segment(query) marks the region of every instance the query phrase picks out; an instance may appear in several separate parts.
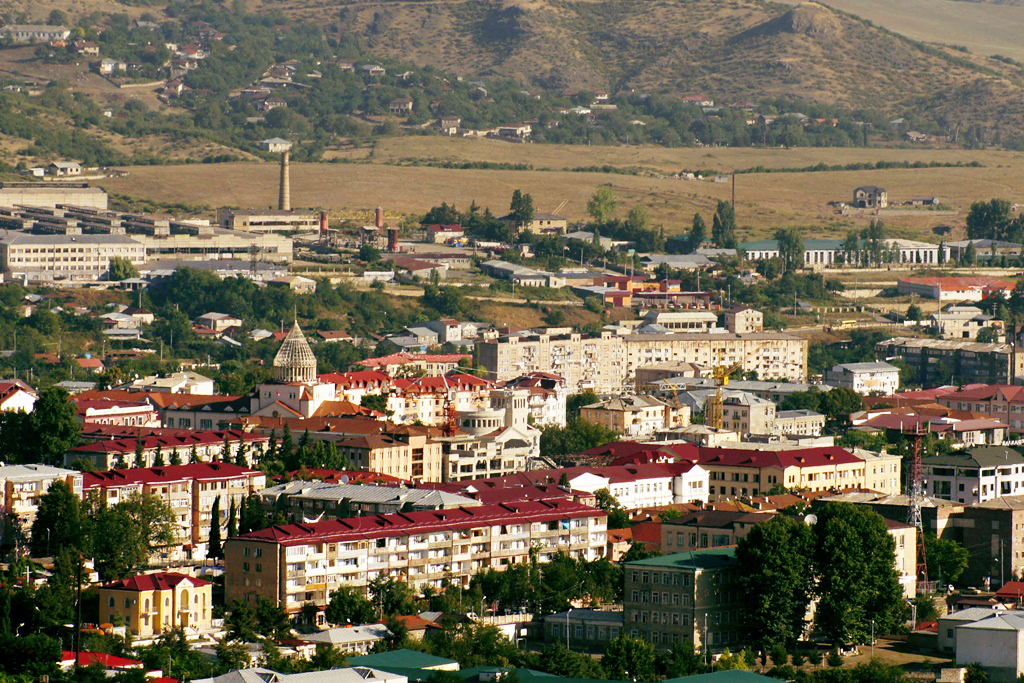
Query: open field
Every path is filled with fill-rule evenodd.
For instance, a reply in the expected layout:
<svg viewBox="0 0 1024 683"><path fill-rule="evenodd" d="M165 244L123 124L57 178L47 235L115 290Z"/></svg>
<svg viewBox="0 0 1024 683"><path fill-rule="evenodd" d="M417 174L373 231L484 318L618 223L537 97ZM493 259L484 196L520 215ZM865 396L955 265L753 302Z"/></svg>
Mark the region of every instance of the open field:
<svg viewBox="0 0 1024 683"><path fill-rule="evenodd" d="M821 3L864 18L879 25L917 40L965 46L974 53L986 55L1000 54L1024 61L1024 46L1019 39L1019 27L1024 25L1024 6L983 2L966 2L958 0L856 0L825 0ZM787 4L799 4L805 0L780 0Z"/></svg>
<svg viewBox="0 0 1024 683"><path fill-rule="evenodd" d="M551 211L564 202L562 213L571 219L584 219L586 201L598 186L608 186L619 199L622 214L632 205L644 204L669 234L685 231L695 210L710 215L717 200L730 198L730 184L620 174L542 170L521 171L461 169L393 165L398 159L411 157L532 163L535 167L562 168L608 164L625 168L639 159L646 165L664 170L690 168L804 167L815 163L840 164L875 160L980 161L983 168L937 168L823 172L738 174L737 179L737 210L741 239L765 237L780 226L796 225L806 229L806 237L836 235L866 223L870 216L838 216L826 202L848 198L856 185L874 184L886 187L893 202L919 196L936 196L953 209L964 213L973 200L1001 197L1020 202L1024 197L1024 153L945 150L819 149L766 150L758 149L687 149L514 145L493 141L450 140L437 138L385 139L372 156L391 163L292 164L292 205L336 209L364 209L379 206L402 213L420 213L444 200L464 208L472 200L499 213L504 211L514 188L533 194L538 211ZM271 206L277 199L278 168L272 162L132 167L127 177L100 182L110 191L160 201L243 207ZM910 215L885 218L894 234L926 237L936 225L962 225L962 218L923 210Z"/></svg>

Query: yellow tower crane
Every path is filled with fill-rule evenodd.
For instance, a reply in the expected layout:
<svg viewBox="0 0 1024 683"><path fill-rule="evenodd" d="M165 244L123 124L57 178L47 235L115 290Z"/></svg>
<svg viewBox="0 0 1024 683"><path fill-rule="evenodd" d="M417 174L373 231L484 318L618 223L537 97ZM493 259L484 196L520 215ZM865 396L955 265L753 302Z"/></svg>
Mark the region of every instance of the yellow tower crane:
<svg viewBox="0 0 1024 683"><path fill-rule="evenodd" d="M736 363L728 367L720 362L712 369L712 375L715 381L715 393L705 401L705 424L714 429L722 429L723 422L724 389L728 384L729 378L732 373L742 367L742 363Z"/></svg>

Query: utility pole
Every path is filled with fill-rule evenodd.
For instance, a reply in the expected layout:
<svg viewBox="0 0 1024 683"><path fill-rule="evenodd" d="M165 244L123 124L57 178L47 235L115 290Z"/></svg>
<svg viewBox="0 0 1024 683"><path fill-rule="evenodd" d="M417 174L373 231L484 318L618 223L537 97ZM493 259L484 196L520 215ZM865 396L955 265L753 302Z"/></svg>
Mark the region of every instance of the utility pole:
<svg viewBox="0 0 1024 683"><path fill-rule="evenodd" d="M74 639L75 657L75 667L77 670L80 666L81 645L80 641L82 621L82 555L80 551L77 554L77 598Z"/></svg>

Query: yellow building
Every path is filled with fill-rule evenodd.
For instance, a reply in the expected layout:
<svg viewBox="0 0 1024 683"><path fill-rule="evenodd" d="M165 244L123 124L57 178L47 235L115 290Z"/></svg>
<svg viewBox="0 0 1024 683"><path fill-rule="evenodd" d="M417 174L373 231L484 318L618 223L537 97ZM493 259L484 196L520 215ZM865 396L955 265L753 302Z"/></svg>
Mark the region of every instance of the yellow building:
<svg viewBox="0 0 1024 683"><path fill-rule="evenodd" d="M212 583L183 574L166 572L139 575L99 587L99 610L101 623L123 622L134 637L146 637L157 635L181 627L188 633L212 630Z"/></svg>

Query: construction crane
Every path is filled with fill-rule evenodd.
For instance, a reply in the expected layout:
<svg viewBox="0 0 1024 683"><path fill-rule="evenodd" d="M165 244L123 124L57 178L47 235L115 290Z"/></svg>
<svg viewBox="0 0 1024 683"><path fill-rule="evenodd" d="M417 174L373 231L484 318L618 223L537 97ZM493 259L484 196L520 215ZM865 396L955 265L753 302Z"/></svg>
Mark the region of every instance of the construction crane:
<svg viewBox="0 0 1024 683"><path fill-rule="evenodd" d="M742 367L742 363L736 363L728 367L720 362L712 369L712 375L715 381L715 393L707 398L705 405L705 424L714 429L722 429L723 422L724 389L728 384L729 378L732 373Z"/></svg>

